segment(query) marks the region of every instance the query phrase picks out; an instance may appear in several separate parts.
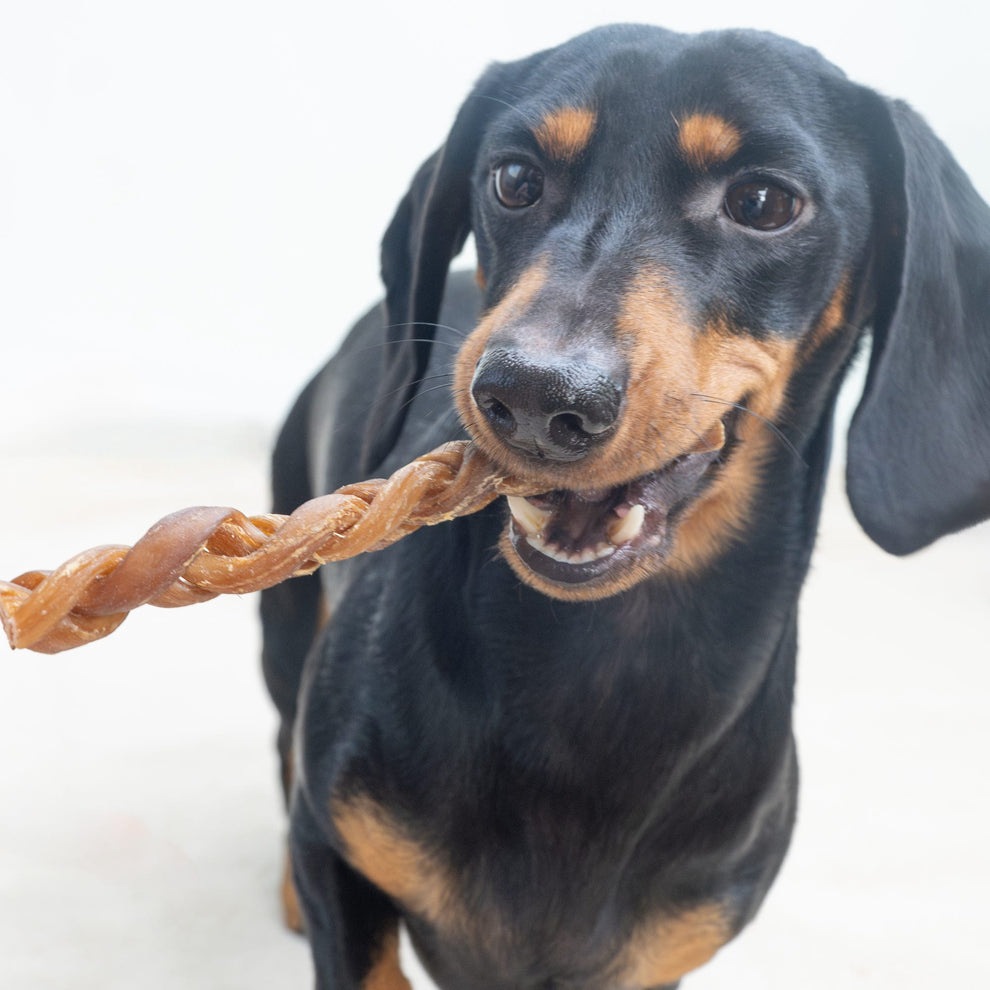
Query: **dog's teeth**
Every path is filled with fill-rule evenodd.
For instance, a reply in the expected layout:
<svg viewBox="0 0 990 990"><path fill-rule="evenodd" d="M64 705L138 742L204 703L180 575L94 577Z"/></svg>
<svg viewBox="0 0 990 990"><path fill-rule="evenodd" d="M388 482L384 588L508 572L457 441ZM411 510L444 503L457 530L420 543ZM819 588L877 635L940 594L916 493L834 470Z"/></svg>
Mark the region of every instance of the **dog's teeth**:
<svg viewBox="0 0 990 990"><path fill-rule="evenodd" d="M565 564L574 565L588 563L609 556L614 553L616 548L610 544L600 544L595 547L590 547L578 553L569 553L555 548L547 543L538 535L532 535L526 537L526 542L534 549L546 557Z"/></svg>
<svg viewBox="0 0 990 990"><path fill-rule="evenodd" d="M568 562L582 564L594 561L610 555L614 552L615 548L609 544L600 544L595 547L589 547L580 553L566 558Z"/></svg>
<svg viewBox="0 0 990 990"><path fill-rule="evenodd" d="M616 520L609 528L608 537L612 545L617 546L631 541L637 537L641 531L645 520L645 507L638 503L629 507L622 518Z"/></svg>
<svg viewBox="0 0 990 990"><path fill-rule="evenodd" d="M530 503L527 499L516 496L506 496L513 519L527 536L535 536L541 533L551 513L538 508Z"/></svg>

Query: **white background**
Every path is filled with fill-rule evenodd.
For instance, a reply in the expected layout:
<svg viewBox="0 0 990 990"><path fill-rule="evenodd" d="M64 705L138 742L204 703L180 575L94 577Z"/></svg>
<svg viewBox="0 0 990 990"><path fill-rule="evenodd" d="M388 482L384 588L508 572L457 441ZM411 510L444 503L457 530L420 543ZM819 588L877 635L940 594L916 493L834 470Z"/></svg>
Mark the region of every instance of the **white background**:
<svg viewBox="0 0 990 990"><path fill-rule="evenodd" d="M266 457L280 415L348 322L377 297L377 242L416 165L440 143L461 97L489 60L520 57L606 20L643 20L685 30L738 26L769 28L816 46L858 80L910 101L944 138L985 195L990 194L985 37L990 18L968 3L870 5L836 0L825 5L709 3L444 4L430 0L395 7L315 2L5 2L0 20L0 578L55 564L91 544L134 541L157 517L188 504L231 504L251 513L267 509ZM260 684L255 600L230 599L176 612L143 609L105 642L53 658L0 649L0 988L292 988L311 982L305 944L280 930L275 899L282 828L270 745L275 723ZM985 526L902 562L885 556L858 533L835 483L805 604L797 718L804 770L801 817L793 853L757 924L686 985L697 990L974 987L990 985L985 892L990 873L987 783L990 533Z"/></svg>

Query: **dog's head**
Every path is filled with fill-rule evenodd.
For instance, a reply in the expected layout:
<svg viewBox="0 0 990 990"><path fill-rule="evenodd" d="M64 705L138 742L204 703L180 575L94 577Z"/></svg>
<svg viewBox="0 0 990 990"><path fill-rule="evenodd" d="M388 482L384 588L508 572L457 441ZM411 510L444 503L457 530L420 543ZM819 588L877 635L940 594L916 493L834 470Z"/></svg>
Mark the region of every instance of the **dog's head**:
<svg viewBox="0 0 990 990"><path fill-rule="evenodd" d="M852 83L813 51L769 35L741 31L683 37L653 27L606 28L520 62L490 68L466 101L443 148L423 165L386 235L382 252L392 353L373 424L369 468L392 446L428 356L427 326L437 320L448 266L470 232L475 236L485 309L457 360L454 387L462 423L493 460L546 494L512 501L502 549L522 580L555 597L592 598L614 593L663 568L701 568L746 528L770 458L795 456L831 408L839 380L864 326L872 326L873 350L868 381L849 438L848 489L857 516L873 539L891 552L906 553L990 515L990 212L940 142L911 110Z"/></svg>

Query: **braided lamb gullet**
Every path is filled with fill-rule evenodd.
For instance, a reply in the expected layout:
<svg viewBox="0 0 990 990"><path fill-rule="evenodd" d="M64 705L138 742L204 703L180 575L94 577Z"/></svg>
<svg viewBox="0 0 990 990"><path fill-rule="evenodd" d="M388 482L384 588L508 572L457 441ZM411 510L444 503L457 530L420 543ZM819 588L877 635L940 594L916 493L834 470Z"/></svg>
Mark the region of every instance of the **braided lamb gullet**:
<svg viewBox="0 0 990 990"><path fill-rule="evenodd" d="M133 546L102 546L78 554L53 571L30 571L8 582L0 581L0 619L11 646L49 654L67 650L109 635L138 606L178 607L204 601L222 594L242 594L270 587L294 576L309 574L323 564L383 548L420 527L435 524L478 511L501 494L532 494L522 483L502 475L472 444L465 441L446 444L396 471L390 478L351 485L304 503L289 516L270 514L248 517L233 508L195 507L178 511L160 520Z"/></svg>

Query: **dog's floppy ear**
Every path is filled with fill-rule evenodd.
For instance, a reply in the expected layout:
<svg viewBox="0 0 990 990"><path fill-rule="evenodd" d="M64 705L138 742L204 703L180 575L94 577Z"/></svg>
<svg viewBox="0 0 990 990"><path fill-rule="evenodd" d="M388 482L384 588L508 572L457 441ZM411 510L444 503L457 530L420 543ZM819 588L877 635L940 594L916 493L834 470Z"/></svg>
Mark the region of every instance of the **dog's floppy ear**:
<svg viewBox="0 0 990 990"><path fill-rule="evenodd" d="M421 166L387 229L382 245L381 272L385 287L385 366L371 410L362 453L364 471L373 471L391 451L402 428L409 405L425 373L450 263L462 248L470 231L470 188L478 144L488 120L505 105L493 95L516 65L495 65L486 72L462 106L444 145Z"/></svg>
<svg viewBox="0 0 990 990"><path fill-rule="evenodd" d="M875 258L878 296L873 326L873 348L866 386L848 435L847 488L854 513L869 536L889 553L906 554L990 516L990 210L942 143L919 116L902 103L885 103L879 137L879 217Z"/></svg>

